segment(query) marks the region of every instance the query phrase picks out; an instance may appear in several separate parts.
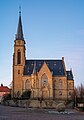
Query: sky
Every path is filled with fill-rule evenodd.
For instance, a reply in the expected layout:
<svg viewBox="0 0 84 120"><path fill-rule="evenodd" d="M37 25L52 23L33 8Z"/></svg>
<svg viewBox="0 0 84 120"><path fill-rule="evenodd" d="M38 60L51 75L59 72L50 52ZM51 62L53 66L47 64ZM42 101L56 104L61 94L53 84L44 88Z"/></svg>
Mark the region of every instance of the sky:
<svg viewBox="0 0 84 120"><path fill-rule="evenodd" d="M29 59L62 59L63 56L65 58L64 59L67 71L68 70L72 69L74 77L74 82L76 87L77 86L81 84L81 83L84 84L84 0L0 0L0 53L0 83L4 83L2 84L5 85L9 86L12 80L12 63L13 58L14 46L15 35L17 31L18 22L19 14L19 6L21 6L22 25L23 27L24 38L26 42L26 58Z"/></svg>

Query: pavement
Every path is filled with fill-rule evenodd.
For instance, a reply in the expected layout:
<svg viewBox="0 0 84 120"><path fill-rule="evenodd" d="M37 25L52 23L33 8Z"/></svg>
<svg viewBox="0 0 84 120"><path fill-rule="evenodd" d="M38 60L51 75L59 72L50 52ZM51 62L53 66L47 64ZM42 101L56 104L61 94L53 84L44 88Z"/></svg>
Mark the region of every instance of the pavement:
<svg viewBox="0 0 84 120"><path fill-rule="evenodd" d="M0 105L0 120L84 120L84 112L79 112L74 109L66 109L65 112L60 112L60 113L58 112L54 109L47 109L27 108L13 107Z"/></svg>

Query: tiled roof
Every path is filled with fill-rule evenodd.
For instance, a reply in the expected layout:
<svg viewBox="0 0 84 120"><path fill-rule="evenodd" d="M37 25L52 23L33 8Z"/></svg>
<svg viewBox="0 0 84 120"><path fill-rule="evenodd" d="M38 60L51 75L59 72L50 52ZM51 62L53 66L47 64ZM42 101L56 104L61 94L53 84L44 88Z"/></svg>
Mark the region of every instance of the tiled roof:
<svg viewBox="0 0 84 120"><path fill-rule="evenodd" d="M73 80L73 76L72 71L66 71L67 75L67 80Z"/></svg>
<svg viewBox="0 0 84 120"><path fill-rule="evenodd" d="M0 92L10 92L10 89L6 86L0 86Z"/></svg>
<svg viewBox="0 0 84 120"><path fill-rule="evenodd" d="M44 62L45 62L52 73L53 76L58 76L59 75L64 76L65 74L62 60L26 60L26 64L24 68L24 75L31 75L33 73L33 69L36 69L36 73L37 71L38 73L41 68ZM35 62L35 66L34 64ZM35 67L37 68L34 68Z"/></svg>

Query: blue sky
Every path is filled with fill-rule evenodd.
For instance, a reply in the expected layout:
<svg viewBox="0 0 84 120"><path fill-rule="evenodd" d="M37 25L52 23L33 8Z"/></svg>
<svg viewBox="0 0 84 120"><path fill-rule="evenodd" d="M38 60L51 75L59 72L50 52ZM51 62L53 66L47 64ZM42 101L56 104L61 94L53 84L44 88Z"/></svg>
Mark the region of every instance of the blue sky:
<svg viewBox="0 0 84 120"><path fill-rule="evenodd" d="M84 57L84 0L0 0L0 52L1 50L0 59L0 83L2 83L5 85L9 85L12 80L12 59L14 42L15 36L17 30L19 11L19 5L21 5L22 13L22 20L24 36L26 43L26 53L27 59L33 58L37 59L38 58L61 59L63 55L64 57L67 71L68 71L71 67L74 75L75 85L80 85L80 83L84 83L84 79L83 75L84 71L84 61L83 63Z"/></svg>

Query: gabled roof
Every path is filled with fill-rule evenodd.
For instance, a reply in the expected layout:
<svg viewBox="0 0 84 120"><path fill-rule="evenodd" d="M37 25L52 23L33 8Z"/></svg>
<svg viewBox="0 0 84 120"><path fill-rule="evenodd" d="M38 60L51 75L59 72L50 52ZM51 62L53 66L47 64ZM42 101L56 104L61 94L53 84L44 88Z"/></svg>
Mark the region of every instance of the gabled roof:
<svg viewBox="0 0 84 120"><path fill-rule="evenodd" d="M71 69L70 71L66 71L67 75L67 80L73 80L73 75Z"/></svg>
<svg viewBox="0 0 84 120"><path fill-rule="evenodd" d="M10 89L6 86L0 86L0 92L10 92Z"/></svg>
<svg viewBox="0 0 84 120"><path fill-rule="evenodd" d="M26 63L24 69L24 75L31 75L33 72L33 70L36 69L36 73L37 71L38 73L41 68L44 62L45 62L52 73L53 76L60 76L58 75L62 76L66 75L65 74L62 60L26 60ZM34 65L35 62L36 65ZM34 67L35 67L36 68L34 68Z"/></svg>

